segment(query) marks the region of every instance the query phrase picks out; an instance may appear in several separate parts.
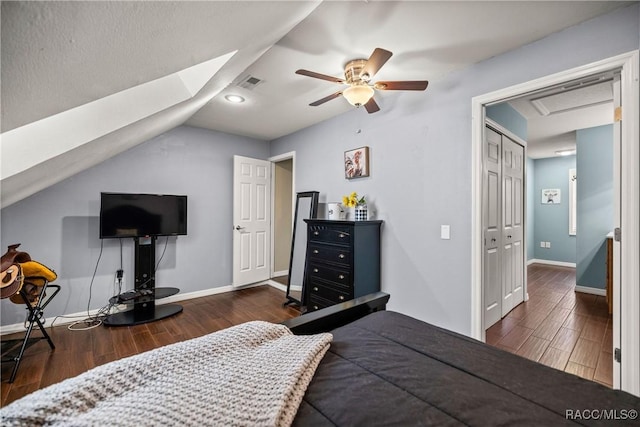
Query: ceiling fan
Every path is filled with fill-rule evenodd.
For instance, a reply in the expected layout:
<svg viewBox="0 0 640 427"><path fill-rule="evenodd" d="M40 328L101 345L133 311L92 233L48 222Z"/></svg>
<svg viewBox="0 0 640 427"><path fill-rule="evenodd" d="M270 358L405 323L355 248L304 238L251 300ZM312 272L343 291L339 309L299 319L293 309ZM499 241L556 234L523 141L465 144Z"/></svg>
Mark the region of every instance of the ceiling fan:
<svg viewBox="0 0 640 427"><path fill-rule="evenodd" d="M392 52L377 47L368 59L356 59L348 62L344 68L345 79L335 77L302 69L296 70L297 74L341 84L347 84L349 87L309 104L311 106L318 106L342 95L348 102L356 107L364 106L368 113L373 113L381 110L373 98L375 90L405 90L424 91L428 85L428 81L379 81L371 84L371 79L388 60L392 56Z"/></svg>

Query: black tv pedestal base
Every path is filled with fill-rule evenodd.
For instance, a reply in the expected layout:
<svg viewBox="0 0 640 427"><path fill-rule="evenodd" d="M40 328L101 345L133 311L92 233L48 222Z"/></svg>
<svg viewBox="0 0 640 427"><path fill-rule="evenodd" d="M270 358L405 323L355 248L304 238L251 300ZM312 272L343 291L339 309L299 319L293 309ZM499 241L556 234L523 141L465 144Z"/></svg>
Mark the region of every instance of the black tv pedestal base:
<svg viewBox="0 0 640 427"><path fill-rule="evenodd" d="M104 325L109 326L131 326L151 322L172 316L183 311L183 307L181 305L173 304L167 304L163 305L152 305L149 310L137 310L135 309L109 315L104 321Z"/></svg>
<svg viewBox="0 0 640 427"><path fill-rule="evenodd" d="M180 289L171 287L155 287L155 248L156 236L143 237L134 237L135 273L135 285L134 290L110 298L110 304L133 304L132 309L107 316L103 322L104 326L131 326L151 322L175 315L183 311L183 307L175 304L156 305L156 300L177 294Z"/></svg>

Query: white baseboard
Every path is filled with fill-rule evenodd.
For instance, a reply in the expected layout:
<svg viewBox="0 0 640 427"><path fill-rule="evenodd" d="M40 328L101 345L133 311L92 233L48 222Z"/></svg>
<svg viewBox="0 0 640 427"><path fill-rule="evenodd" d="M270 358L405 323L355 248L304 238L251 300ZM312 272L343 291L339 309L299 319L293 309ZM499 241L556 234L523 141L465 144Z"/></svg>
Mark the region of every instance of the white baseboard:
<svg viewBox="0 0 640 427"><path fill-rule="evenodd" d="M606 296L606 289L588 287L577 285L575 287L575 292L578 292L590 294L601 296Z"/></svg>
<svg viewBox="0 0 640 427"><path fill-rule="evenodd" d="M289 272L288 270L283 270L281 271L276 271L272 273L272 277L288 276Z"/></svg>
<svg viewBox="0 0 640 427"><path fill-rule="evenodd" d="M532 259L527 261L527 265L530 265L536 263L548 265L559 266L576 268L576 263L557 261L550 260L536 259Z"/></svg>
<svg viewBox="0 0 640 427"><path fill-rule="evenodd" d="M224 286L186 293L180 293L164 298L156 300L156 305L161 305L176 302L197 298L229 292L236 290L230 285Z"/></svg>
<svg viewBox="0 0 640 427"><path fill-rule="evenodd" d="M160 305L213 295L223 293L230 292L236 290L234 287L230 286L224 286L186 293L181 293L168 297L156 300L156 305ZM59 316L55 321L54 326L69 324L96 315L100 309L95 309L88 312L86 311ZM0 327L0 336L18 332L24 332L26 329L23 323L17 323ZM260 282L243 287L248 288L267 284L286 292L286 286L280 284L269 279L268 281ZM45 327L49 327L56 316L44 318L44 323ZM116 306L116 312L125 310L129 307L123 304Z"/></svg>
<svg viewBox="0 0 640 427"><path fill-rule="evenodd" d="M280 290L284 292L286 292L286 285L280 283L270 279L267 282L266 280L266 284Z"/></svg>
<svg viewBox="0 0 640 427"><path fill-rule="evenodd" d="M97 314L100 309L96 309L92 310L56 316L47 317L42 319L45 328L50 327L51 322L55 320L54 326L69 324L91 317ZM25 332L26 330L24 323L17 323L15 324L6 325L0 327L0 335L5 335L20 332ZM116 311L123 311L126 309L126 305L116 306ZM35 325L35 329L37 329L37 325Z"/></svg>

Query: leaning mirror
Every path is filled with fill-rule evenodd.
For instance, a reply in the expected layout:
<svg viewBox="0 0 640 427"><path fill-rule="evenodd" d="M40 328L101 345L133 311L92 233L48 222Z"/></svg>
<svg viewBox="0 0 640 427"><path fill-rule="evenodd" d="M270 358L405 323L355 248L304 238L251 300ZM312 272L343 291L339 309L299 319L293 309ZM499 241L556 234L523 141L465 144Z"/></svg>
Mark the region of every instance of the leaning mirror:
<svg viewBox="0 0 640 427"><path fill-rule="evenodd" d="M303 306L303 288L306 254L307 230L305 219L317 218L319 192L315 191L297 193L293 222L291 252L289 267L289 271L285 305L292 304Z"/></svg>

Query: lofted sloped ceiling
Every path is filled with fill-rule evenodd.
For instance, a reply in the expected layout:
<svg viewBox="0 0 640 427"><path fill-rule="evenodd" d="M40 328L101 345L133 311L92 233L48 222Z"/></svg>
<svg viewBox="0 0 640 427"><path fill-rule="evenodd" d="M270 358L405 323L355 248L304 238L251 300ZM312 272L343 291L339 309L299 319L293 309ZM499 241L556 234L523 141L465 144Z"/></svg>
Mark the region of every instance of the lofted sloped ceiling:
<svg viewBox="0 0 640 427"><path fill-rule="evenodd" d="M630 3L605 1L515 2L455 1L431 2L195 1L124 1L120 2L82 1L3 1L1 11L1 126L2 134L1 205L8 205L183 123L268 141L335 116L352 108L341 98L312 109L308 104L337 90L333 84L293 74L296 69L303 68L341 77L344 62L357 57L366 58L376 46L390 50L395 54L376 77L380 80L428 79L432 82L449 72L499 54ZM231 105L223 97L234 92L246 97L246 103ZM261 81L253 90L240 86L251 75ZM385 99L398 95L386 92L378 99L384 113ZM107 128L104 117L117 116ZM409 96L429 96L426 92Z"/></svg>
<svg viewBox="0 0 640 427"><path fill-rule="evenodd" d="M3 2L1 8L1 100L2 106L1 177L1 206L11 204L183 123L309 14L319 2L64 2ZM109 128L104 121L114 121Z"/></svg>

